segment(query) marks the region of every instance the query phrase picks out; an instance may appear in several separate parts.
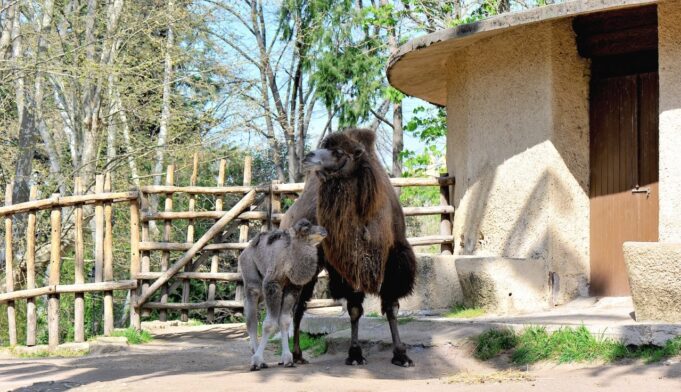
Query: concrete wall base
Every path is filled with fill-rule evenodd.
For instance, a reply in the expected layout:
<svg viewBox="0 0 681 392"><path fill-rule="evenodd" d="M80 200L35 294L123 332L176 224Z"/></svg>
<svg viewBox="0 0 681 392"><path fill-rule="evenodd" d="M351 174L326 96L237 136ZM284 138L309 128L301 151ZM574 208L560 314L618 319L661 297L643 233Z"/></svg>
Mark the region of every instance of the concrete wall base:
<svg viewBox="0 0 681 392"><path fill-rule="evenodd" d="M625 242L623 246L625 261L629 276L629 280L635 312L636 321L654 321L681 322L681 243L633 242Z"/></svg>
<svg viewBox="0 0 681 392"><path fill-rule="evenodd" d="M417 269L415 285L413 294L400 300L400 310L412 312L427 312L431 310L437 310L448 309L454 305L462 303L463 299L455 264L455 256L447 255L417 254ZM373 296L369 296L365 299L364 306L365 313L381 313L380 298Z"/></svg>
<svg viewBox="0 0 681 392"><path fill-rule="evenodd" d="M550 296L548 272L544 260L538 259L525 259L494 257L463 257L459 256L455 262L464 299L463 304L469 307L480 307L490 312L500 314L511 314L543 310L549 307Z"/></svg>

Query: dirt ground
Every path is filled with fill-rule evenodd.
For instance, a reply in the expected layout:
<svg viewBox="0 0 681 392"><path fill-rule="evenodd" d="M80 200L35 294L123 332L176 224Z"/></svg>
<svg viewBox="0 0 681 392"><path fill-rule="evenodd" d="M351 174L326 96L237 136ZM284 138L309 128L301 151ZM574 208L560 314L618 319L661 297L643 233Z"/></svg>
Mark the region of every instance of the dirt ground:
<svg viewBox="0 0 681 392"><path fill-rule="evenodd" d="M271 348L265 355L271 368L255 372L248 371L249 351L243 324L226 325L189 327L178 326L155 330L155 340L145 345L131 346L121 351L102 353L76 358L28 359L0 359L0 391L167 391L284 391L288 392L305 391L451 391L585 391L681 391L681 363L678 358L654 365L644 365L638 362L613 365L567 365L541 364L525 369L510 368L503 358L493 363L482 363L472 358L470 343L457 346L449 344L433 347L411 347L409 353L417 367L405 369L390 364L391 349L377 345L364 349L369 364L362 366L344 366L345 353L332 347L329 353L311 360L311 364L290 368L277 367L277 357Z"/></svg>

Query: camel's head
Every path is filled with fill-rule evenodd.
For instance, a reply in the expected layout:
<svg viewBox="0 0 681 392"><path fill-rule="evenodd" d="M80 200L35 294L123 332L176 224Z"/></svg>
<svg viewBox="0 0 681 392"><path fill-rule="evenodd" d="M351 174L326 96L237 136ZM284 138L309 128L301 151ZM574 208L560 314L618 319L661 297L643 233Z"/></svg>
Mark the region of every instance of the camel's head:
<svg viewBox="0 0 681 392"><path fill-rule="evenodd" d="M292 228L295 234L296 239L304 241L316 246L325 238L326 238L328 234L325 228L321 226L314 225L306 219L300 219Z"/></svg>
<svg viewBox="0 0 681 392"><path fill-rule="evenodd" d="M375 139L375 135L373 131L362 129L353 129L329 135L322 142L320 148L306 155L304 161L305 167L309 170L315 171L319 178L323 181L330 178L343 178L352 177L356 171L362 164L368 155L372 153Z"/></svg>

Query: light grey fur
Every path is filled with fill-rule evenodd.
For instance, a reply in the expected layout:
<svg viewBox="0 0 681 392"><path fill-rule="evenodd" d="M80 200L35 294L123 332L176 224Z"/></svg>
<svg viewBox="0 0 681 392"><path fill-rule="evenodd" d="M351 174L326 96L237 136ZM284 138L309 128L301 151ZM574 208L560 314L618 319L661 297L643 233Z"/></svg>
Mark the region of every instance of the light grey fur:
<svg viewBox="0 0 681 392"><path fill-rule="evenodd" d="M288 367L294 366L293 358L288 345L288 332L292 317L293 306L297 303L301 287L311 281L318 272L318 253L317 246L327 234L325 229L320 226L314 226L305 219L301 219L291 228L262 233L255 237L238 259L245 289L245 298L244 309L251 348L253 355L251 359L251 371L267 367L263 357L265 346L278 325L280 329L282 350L281 363ZM262 340L257 344L258 303L265 298L266 314L262 330Z"/></svg>

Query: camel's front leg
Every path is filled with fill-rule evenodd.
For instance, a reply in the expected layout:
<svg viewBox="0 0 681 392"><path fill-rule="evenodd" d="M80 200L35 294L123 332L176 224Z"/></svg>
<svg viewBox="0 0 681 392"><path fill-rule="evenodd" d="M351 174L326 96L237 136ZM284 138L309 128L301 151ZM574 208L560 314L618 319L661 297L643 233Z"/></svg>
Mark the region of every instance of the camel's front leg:
<svg viewBox="0 0 681 392"><path fill-rule="evenodd" d="M364 293L353 293L347 297L347 309L350 316L351 324L351 343L346 361L346 365L352 365L356 364L361 365L368 363L362 354L362 350L359 344L358 331L359 325L359 321L363 313L363 309L362 305L364 298Z"/></svg>

